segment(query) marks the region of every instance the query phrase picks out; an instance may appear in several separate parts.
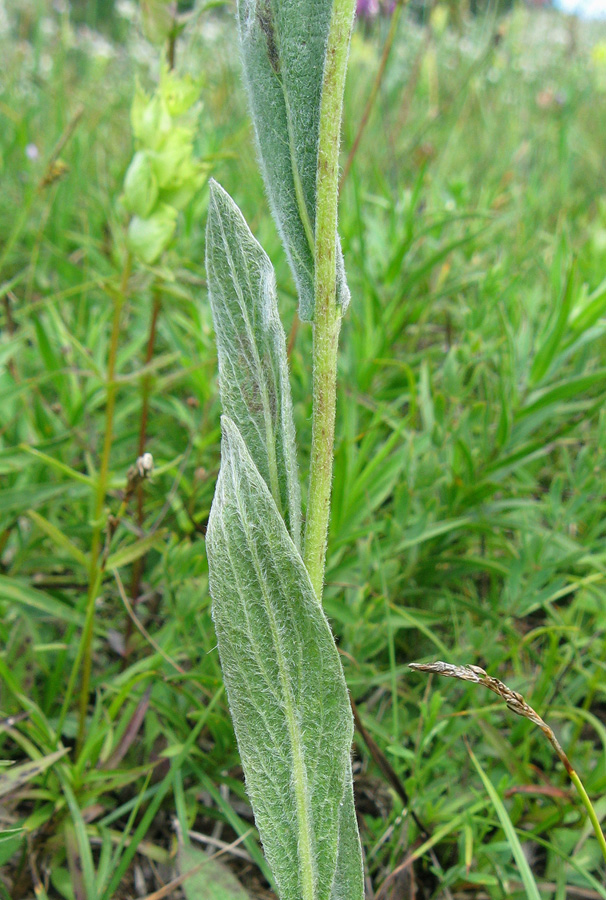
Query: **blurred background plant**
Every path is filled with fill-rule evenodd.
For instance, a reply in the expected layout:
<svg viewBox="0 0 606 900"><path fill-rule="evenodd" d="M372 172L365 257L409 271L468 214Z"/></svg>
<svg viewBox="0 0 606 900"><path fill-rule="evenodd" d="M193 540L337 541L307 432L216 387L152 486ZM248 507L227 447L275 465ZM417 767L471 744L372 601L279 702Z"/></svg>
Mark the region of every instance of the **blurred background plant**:
<svg viewBox="0 0 606 900"><path fill-rule="evenodd" d="M572 757L602 820L606 809L605 421L605 113L601 51L606 29L553 13L516 7L501 17L485 4L469 15L445 5L433 17L417 5L400 13L387 62L342 190L340 227L353 300L343 327L335 477L326 605L363 724L411 799L405 807L358 736L354 768L370 897L526 897L535 888L542 897L605 897L603 865L562 770L530 727L460 685L427 684L407 671L407 662L436 657L479 665L523 694L551 724ZM310 329L296 324L294 287L264 198L242 91L231 6L178 5L157 44L147 39L137 3L3 2L0 6L0 480L0 743L8 765L0 773L0 897L143 898L201 861L207 866L173 889L173 896L200 897L210 879L207 853L243 841L212 864L222 878L227 864L251 896L267 897L271 886L251 822L218 664L208 596L204 533L220 458L216 366L203 266L207 198L203 180L210 168L233 196L276 266L281 310L288 327L296 423L301 447L309 447ZM352 149L393 19L379 15L355 29L346 99L343 162ZM168 107L175 78L192 105L171 115L171 132L183 128L176 154L188 160L187 203L174 202L177 183L160 184L160 133L136 134L144 109ZM129 238L132 217L151 218L154 177L160 202L177 209L175 232L148 258ZM143 449L153 454L156 469L122 510L129 471ZM83 692L80 667L87 610L90 614L90 689ZM501 804L497 809L461 739L466 735ZM513 834L529 863L522 878ZM107 439L108 396L114 392L111 438ZM108 370L114 333L114 372Z"/></svg>

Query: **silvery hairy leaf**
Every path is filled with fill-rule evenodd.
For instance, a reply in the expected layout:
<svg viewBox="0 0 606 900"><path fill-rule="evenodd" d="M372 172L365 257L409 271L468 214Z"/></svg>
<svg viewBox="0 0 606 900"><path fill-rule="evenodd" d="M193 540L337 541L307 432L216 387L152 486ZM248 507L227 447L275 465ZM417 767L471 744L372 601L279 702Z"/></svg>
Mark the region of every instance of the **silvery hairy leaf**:
<svg viewBox="0 0 606 900"><path fill-rule="evenodd" d="M314 309L314 235L316 200L316 185L320 108L325 56L332 9L332 0L238 0L238 17L245 79L264 179L272 211L280 232L299 293L299 315L302 320L312 320ZM340 242L335 234L337 245L337 298L343 310L348 306L349 297Z"/></svg>
<svg viewBox="0 0 606 900"><path fill-rule="evenodd" d="M270 260L252 235L239 209L226 192L214 180L210 186L210 204L207 229L206 263L210 298L217 341L221 398L224 412L236 423L256 466L266 483L296 545L300 544L301 518L301 501L296 459L295 437L284 333L278 313L274 272Z"/></svg>
<svg viewBox="0 0 606 900"><path fill-rule="evenodd" d="M210 585L219 654L248 791L266 855L282 900L363 900L363 884L361 854L352 796L350 751L353 734L353 721L342 667L330 628L315 594L299 552L288 533L274 501L235 424L225 415L222 420L222 462L207 533Z"/></svg>

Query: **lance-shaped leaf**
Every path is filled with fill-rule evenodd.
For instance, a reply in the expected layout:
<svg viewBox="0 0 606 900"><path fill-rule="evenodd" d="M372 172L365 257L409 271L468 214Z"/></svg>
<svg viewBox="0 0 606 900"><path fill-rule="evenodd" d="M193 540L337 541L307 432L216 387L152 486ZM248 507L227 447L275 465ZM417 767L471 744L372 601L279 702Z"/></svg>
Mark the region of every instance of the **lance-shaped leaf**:
<svg viewBox="0 0 606 900"><path fill-rule="evenodd" d="M222 668L247 786L259 832L282 900L363 900L361 854L351 794L350 750L353 734L353 722L343 672L333 637L300 555L234 423L224 415L221 468L208 528L207 545L214 619ZM343 838L348 858L339 847Z"/></svg>
<svg viewBox="0 0 606 900"><path fill-rule="evenodd" d="M363 868L354 799L353 784L350 776L346 787L340 810L339 840L336 870L331 893L331 900L349 900L363 897L364 892L363 883Z"/></svg>
<svg viewBox="0 0 606 900"><path fill-rule="evenodd" d="M238 15L244 73L264 179L272 211L282 238L299 293L299 315L302 320L312 320L314 309L314 238L320 107L326 50L333 0L238 0ZM341 249L335 233L337 245L337 294L343 310L348 306L349 298Z"/></svg>
<svg viewBox="0 0 606 900"><path fill-rule="evenodd" d="M210 187L210 204L207 229L206 263L210 298L217 340L220 388L223 411L236 423L255 465L266 482L295 543L300 546L301 502L296 457L295 440L285 338L278 311L274 271L269 259L250 231L237 205L217 183L212 181Z"/></svg>

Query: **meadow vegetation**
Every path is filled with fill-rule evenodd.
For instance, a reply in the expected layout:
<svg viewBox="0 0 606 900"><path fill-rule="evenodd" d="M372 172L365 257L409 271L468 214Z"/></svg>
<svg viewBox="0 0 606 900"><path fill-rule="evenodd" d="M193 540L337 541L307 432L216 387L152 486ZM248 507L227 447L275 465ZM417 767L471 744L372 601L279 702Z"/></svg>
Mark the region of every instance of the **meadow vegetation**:
<svg viewBox="0 0 606 900"><path fill-rule="evenodd" d="M600 820L606 819L606 364L606 31L558 15L518 9L499 19L488 13L452 21L440 6L431 20L403 12L371 114L350 166L346 165L389 29L389 17L356 23L345 98L339 228L352 298L341 333L335 468L324 603L361 722L354 742L354 782L369 898L606 898L606 870L597 841L560 763L535 728L473 685L425 679L407 665L435 659L480 666L521 693L553 728L585 784ZM130 113L136 78L149 93L158 82L160 53L142 35L135 4L118 2L111 23L76 24L66 3L25 2L0 4L0 748L0 898L144 898L198 866L169 896L201 899L224 878L225 897L273 897L245 791L211 622L205 535L219 464L217 360L204 266L208 189L205 183L179 214L175 241L152 265L130 258L122 183L134 152ZM276 268L280 308L287 335L300 470L307 473L310 441L311 331L296 319L296 293L258 171L241 77L232 8L196 9L176 44L176 70L201 79L196 158L231 194ZM143 449L154 456L151 478L134 466ZM240 841L210 863L206 854Z"/></svg>

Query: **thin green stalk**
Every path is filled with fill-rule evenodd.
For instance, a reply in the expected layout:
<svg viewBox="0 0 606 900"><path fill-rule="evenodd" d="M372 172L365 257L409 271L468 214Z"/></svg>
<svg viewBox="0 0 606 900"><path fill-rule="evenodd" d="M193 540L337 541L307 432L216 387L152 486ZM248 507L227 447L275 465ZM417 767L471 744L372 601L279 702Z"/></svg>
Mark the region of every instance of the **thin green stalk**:
<svg viewBox="0 0 606 900"><path fill-rule="evenodd" d="M594 808L588 795L578 775L575 770L571 768L568 771L569 776L576 788L590 820L604 859L606 860L606 840Z"/></svg>
<svg viewBox="0 0 606 900"><path fill-rule="evenodd" d="M460 666L438 661L430 664L408 664L413 670L424 671L443 675L483 685L504 700L511 711L527 719L540 728L557 755L578 792L587 812L603 855L606 861L606 839L590 799L579 777L551 728L525 700L520 693L514 691L498 679L488 675L482 668L472 665Z"/></svg>
<svg viewBox="0 0 606 900"><path fill-rule="evenodd" d="M93 535L85 627L83 634L83 663L79 705L79 717L77 747L81 747L84 736L92 663L92 643L95 601L100 585L102 574L100 563L103 524L103 509L107 491L110 455L113 436L113 425L117 384L115 379L116 361L120 331L120 320L130 275L131 263L130 255L127 255L119 293L115 296L112 327L107 370L107 394L104 439L96 491L93 522Z"/></svg>
<svg viewBox="0 0 606 900"><path fill-rule="evenodd" d="M342 315L336 300L336 247L339 146L346 70L355 4L355 0L334 0L328 40L321 101L318 155L315 236L315 298L313 332L313 400L310 478L304 549L304 559L317 598L322 598L332 478L336 398L337 350Z"/></svg>
<svg viewBox="0 0 606 900"><path fill-rule="evenodd" d="M130 253L126 259L119 290L114 297L113 317L107 368L107 391L104 438L99 471L96 486L93 514L93 529L84 627L75 660L71 670L57 728L57 740L60 737L63 725L72 697L78 672L82 666L82 677L80 685L77 749L81 748L84 736L92 665L92 644L95 604L103 576L102 555L103 509L107 492L110 454L113 436L113 425L117 385L115 377L121 315L128 288L131 268Z"/></svg>

